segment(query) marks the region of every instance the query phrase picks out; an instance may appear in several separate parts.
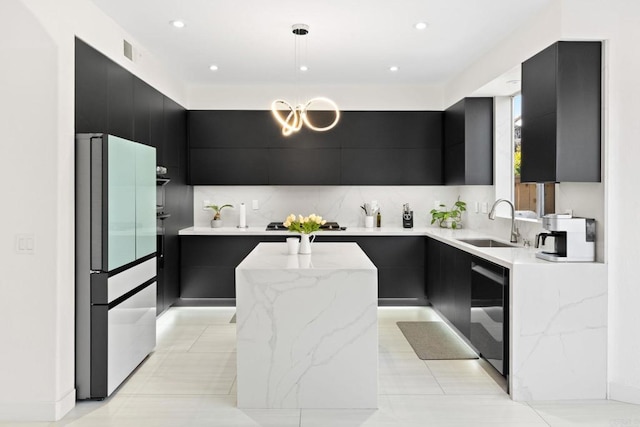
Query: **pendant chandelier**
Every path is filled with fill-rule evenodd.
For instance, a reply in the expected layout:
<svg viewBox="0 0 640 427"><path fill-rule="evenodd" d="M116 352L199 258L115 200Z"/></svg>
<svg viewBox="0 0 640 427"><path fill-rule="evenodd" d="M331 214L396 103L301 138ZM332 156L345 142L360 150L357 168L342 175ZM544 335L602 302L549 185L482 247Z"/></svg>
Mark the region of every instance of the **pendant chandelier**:
<svg viewBox="0 0 640 427"><path fill-rule="evenodd" d="M275 119L282 127L282 135L287 136L300 130L304 124L310 129L316 131L327 131L335 127L340 118L340 112L336 103L330 99L325 97L315 97L303 103L297 103L295 106L283 99L277 99L272 102L271 109ZM335 115L334 119L328 126L318 126L312 123L309 117L308 111L313 104L329 106ZM301 70L306 70L306 66L300 65L300 40L309 33L309 26L305 24L296 24L292 26L292 31L295 37L295 72L298 77Z"/></svg>

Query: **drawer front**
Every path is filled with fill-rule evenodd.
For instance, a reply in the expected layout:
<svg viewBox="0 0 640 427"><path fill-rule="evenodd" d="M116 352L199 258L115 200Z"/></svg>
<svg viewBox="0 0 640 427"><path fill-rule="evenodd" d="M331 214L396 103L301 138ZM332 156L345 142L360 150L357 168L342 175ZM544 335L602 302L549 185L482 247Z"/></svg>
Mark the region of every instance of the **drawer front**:
<svg viewBox="0 0 640 427"><path fill-rule="evenodd" d="M156 344L156 283L154 282L148 286L108 311L108 351L107 374L107 395L111 394L144 359L154 348Z"/></svg>

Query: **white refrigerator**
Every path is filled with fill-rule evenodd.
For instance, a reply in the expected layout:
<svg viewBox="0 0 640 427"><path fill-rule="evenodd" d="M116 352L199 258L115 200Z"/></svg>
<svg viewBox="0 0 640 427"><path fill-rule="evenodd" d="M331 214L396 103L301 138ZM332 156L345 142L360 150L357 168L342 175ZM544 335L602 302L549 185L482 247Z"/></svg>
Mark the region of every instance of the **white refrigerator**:
<svg viewBox="0 0 640 427"><path fill-rule="evenodd" d="M155 148L107 134L77 134L76 139L76 230L76 271L75 275L76 321L76 393L78 399L102 399L108 397L146 357L156 346L156 160Z"/></svg>

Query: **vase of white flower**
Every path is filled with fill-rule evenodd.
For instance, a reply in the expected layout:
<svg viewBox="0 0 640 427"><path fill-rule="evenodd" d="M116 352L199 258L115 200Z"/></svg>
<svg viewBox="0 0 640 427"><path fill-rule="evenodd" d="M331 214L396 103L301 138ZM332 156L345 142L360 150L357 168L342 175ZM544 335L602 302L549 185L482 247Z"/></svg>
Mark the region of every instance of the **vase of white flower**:
<svg viewBox="0 0 640 427"><path fill-rule="evenodd" d="M302 233L301 236L299 252L299 254L311 254L311 244L315 239L316 235L314 234L306 234Z"/></svg>
<svg viewBox="0 0 640 427"><path fill-rule="evenodd" d="M313 214L306 217L299 215L297 218L294 214L290 214L282 224L291 231L299 233L301 237L299 253L302 254L311 254L311 243L315 240L315 235L313 233L319 230L321 225L325 224L327 220L323 220L321 216Z"/></svg>

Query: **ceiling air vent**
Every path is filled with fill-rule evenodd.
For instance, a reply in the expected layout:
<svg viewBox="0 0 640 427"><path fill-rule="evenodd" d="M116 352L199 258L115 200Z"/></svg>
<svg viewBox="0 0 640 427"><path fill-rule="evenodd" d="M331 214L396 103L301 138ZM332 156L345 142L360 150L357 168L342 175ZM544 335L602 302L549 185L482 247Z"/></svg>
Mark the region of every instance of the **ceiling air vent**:
<svg viewBox="0 0 640 427"><path fill-rule="evenodd" d="M123 52L125 57L132 61L133 61L133 47L128 41L124 40L123 41Z"/></svg>

